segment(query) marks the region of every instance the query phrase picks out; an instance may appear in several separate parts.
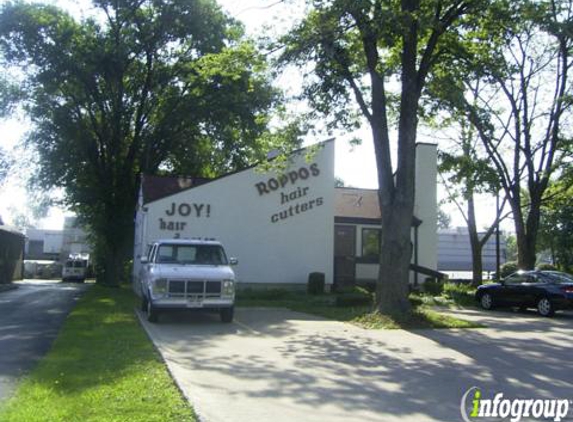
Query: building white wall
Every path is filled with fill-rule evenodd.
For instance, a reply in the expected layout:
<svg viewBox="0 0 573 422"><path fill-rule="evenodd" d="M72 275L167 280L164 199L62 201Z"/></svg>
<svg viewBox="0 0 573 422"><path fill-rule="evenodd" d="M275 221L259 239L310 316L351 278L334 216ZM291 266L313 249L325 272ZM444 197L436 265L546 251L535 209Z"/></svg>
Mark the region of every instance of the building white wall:
<svg viewBox="0 0 573 422"><path fill-rule="evenodd" d="M213 237L222 242L229 256L238 258L240 264L235 268L239 282L261 284L285 283L294 284L305 284L310 272L318 271L325 273L327 283L332 283L333 275L334 199L334 142L326 142L307 160L306 150L294 156L288 168L279 174L275 171L265 172L258 168L248 169L213 181L150 203L140 207L136 219L135 257L134 276L139 272L139 258L150 242L159 239L170 238Z"/></svg>
<svg viewBox="0 0 573 422"><path fill-rule="evenodd" d="M62 249L63 239L63 231L59 230L55 230L37 229L30 228L26 230L26 253L30 252L29 251L29 242L42 242L42 252L46 254L59 254Z"/></svg>
<svg viewBox="0 0 573 422"><path fill-rule="evenodd" d="M61 252L63 243L63 233L60 231L56 232L52 232L44 231L44 241L43 252L51 254L58 254Z"/></svg>
<svg viewBox="0 0 573 422"><path fill-rule="evenodd" d="M437 246L438 242L437 233L437 146L434 144L418 143L416 151L416 175L414 215L423 222L418 229L418 265L432 269L437 269Z"/></svg>

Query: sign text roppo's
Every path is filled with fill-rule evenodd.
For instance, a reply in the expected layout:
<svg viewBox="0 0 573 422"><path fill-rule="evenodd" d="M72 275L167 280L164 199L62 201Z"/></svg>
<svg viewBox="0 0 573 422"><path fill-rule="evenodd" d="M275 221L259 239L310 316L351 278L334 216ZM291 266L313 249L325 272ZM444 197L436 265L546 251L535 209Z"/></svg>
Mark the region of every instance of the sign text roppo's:
<svg viewBox="0 0 573 422"><path fill-rule="evenodd" d="M323 205L324 199L321 197L309 199L309 193L312 189L308 186L298 186L294 189L285 192L284 190L300 183L316 177L320 175L320 170L317 163L313 163L308 166L302 166L297 169L288 171L275 177L256 183L255 187L260 197L276 191L280 191L280 205L287 205L289 206L271 215L270 219L273 224L278 222L308 211Z"/></svg>

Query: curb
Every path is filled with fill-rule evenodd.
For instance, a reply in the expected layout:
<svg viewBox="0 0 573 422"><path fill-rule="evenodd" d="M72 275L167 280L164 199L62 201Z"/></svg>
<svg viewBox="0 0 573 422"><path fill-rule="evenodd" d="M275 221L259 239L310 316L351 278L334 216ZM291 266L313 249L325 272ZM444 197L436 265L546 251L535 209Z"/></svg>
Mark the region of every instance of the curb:
<svg viewBox="0 0 573 422"><path fill-rule="evenodd" d="M138 320L141 327L142 327L157 353L167 369L168 372L176 387L180 393L185 399L189 405L197 422L208 422L199 413L195 407L192 403L191 399L185 392L183 388L178 381L169 364L163 355L159 346L155 343L151 334L145 324L143 320L142 312L138 308L134 308L134 312Z"/></svg>

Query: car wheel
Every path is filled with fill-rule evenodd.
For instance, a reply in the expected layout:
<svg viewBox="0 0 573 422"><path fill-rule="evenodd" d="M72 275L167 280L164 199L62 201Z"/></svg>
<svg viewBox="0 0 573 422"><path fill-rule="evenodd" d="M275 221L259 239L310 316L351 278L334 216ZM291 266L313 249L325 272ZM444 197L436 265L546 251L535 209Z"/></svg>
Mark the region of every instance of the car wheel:
<svg viewBox="0 0 573 422"><path fill-rule="evenodd" d="M151 299L150 298L147 302L147 320L150 322L154 323L158 322L158 319L159 313L157 309L153 304Z"/></svg>
<svg viewBox="0 0 573 422"><path fill-rule="evenodd" d="M231 308L224 308L220 309L220 317L222 322L226 323L230 323L233 321L234 315L234 307L229 307Z"/></svg>
<svg viewBox="0 0 573 422"><path fill-rule="evenodd" d="M553 305L549 299L545 297L543 297L539 299L537 303L537 307L538 313L542 316L546 317L550 317L554 315L555 311Z"/></svg>
<svg viewBox="0 0 573 422"><path fill-rule="evenodd" d="M482 308L486 310L490 310L493 309L493 300L492 296L488 293L484 293L481 297L480 300L480 304Z"/></svg>

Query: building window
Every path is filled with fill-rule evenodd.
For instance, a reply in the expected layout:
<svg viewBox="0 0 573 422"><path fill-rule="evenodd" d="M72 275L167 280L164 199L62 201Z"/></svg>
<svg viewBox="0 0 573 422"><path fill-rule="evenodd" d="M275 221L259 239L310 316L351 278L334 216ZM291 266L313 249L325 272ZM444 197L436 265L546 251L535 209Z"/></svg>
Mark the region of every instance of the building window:
<svg viewBox="0 0 573 422"><path fill-rule="evenodd" d="M370 259L377 259L380 255L380 229L362 229L362 257Z"/></svg>

